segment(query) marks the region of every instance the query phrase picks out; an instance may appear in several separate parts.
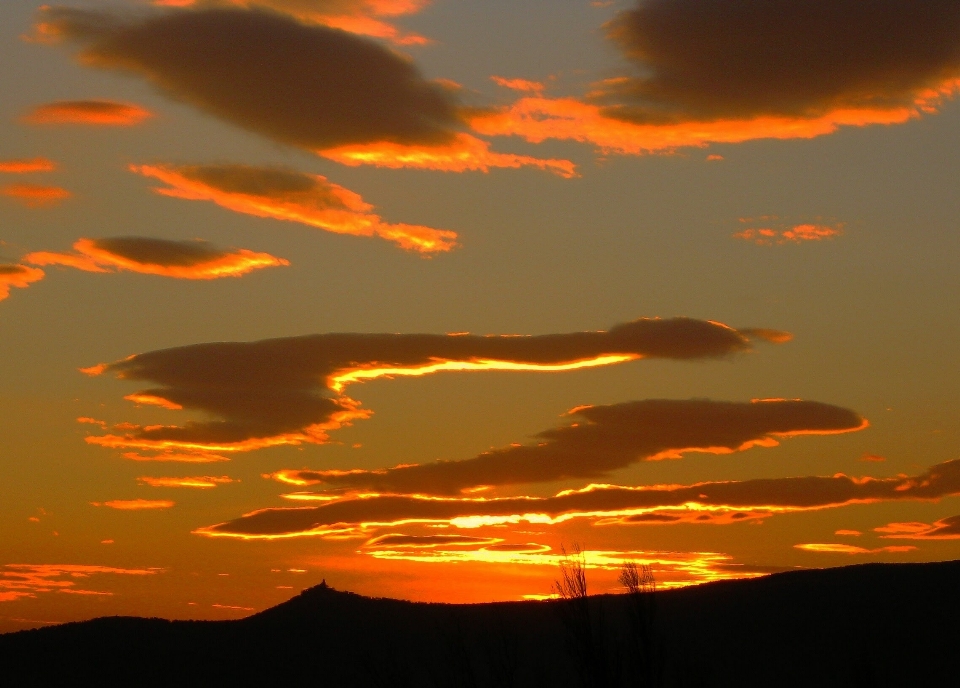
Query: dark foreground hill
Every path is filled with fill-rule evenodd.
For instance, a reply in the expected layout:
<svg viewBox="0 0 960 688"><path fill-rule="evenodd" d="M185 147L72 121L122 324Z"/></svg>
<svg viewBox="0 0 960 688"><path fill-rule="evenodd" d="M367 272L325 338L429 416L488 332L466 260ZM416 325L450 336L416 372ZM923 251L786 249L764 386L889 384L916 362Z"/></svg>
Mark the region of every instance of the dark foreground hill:
<svg viewBox="0 0 960 688"><path fill-rule="evenodd" d="M312 588L279 606L236 622L190 622L116 617L0 635L0 685L249 686L527 686L639 686L960 686L960 565L959 561L929 564L873 565L782 573L759 579L715 583L656 594L652 656L642 661L628 595L590 597L590 628L559 601L460 605L428 604L368 598L323 587Z"/></svg>

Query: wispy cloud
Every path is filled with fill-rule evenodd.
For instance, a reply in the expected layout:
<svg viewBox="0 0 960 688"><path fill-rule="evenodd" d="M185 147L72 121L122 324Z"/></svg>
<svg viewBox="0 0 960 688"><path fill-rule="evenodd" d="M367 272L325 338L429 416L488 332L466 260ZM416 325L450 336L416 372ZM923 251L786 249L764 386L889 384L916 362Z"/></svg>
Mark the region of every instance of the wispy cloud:
<svg viewBox="0 0 960 688"><path fill-rule="evenodd" d="M741 218L739 221L745 228L733 234L733 238L741 239L762 246L772 246L776 244L800 243L833 239L843 234L844 223L786 223L775 217L765 217L757 219Z"/></svg>
<svg viewBox="0 0 960 688"><path fill-rule="evenodd" d="M662 399L573 408L568 425L537 434L534 443L492 450L466 460L407 465L381 470L321 471L280 471L275 478L298 485L322 484L326 487L384 493L453 495L472 488L557 481L574 478L599 480L636 462L678 458L689 452L728 454L758 446L775 446L781 438L804 434L831 434L861 430L868 423L853 411L821 403L796 400L759 400L749 403Z"/></svg>
<svg viewBox="0 0 960 688"><path fill-rule="evenodd" d="M151 112L135 104L104 100L78 100L76 101L60 101L39 105L22 118L27 123L37 125L62 125L129 126L136 125L153 116Z"/></svg>
<svg viewBox="0 0 960 688"><path fill-rule="evenodd" d="M203 489L214 488L221 484L228 484L236 481L228 476L222 476L218 477L212 476L176 477L156 477L142 476L137 479L139 483L153 487L170 488L192 488Z"/></svg>
<svg viewBox="0 0 960 688"><path fill-rule="evenodd" d="M18 174L55 171L57 167L56 163L46 158L39 157L30 159L13 159L0 161L0 173L14 173Z"/></svg>
<svg viewBox="0 0 960 688"><path fill-rule="evenodd" d="M91 502L92 506L102 507L107 507L112 509L128 511L153 510L167 509L175 506L175 502L167 500L132 499L134 500L114 500L103 502Z"/></svg>
<svg viewBox="0 0 960 688"><path fill-rule="evenodd" d="M0 194L17 200L29 207L35 208L52 206L58 204L72 195L68 190L55 186L22 183L4 186L0 190Z"/></svg>
<svg viewBox="0 0 960 688"><path fill-rule="evenodd" d="M124 380L147 381L160 386L137 392L134 401L205 412L218 420L191 421L182 426L156 426L137 429L128 433L89 437L86 441L108 447L173 451L244 451L275 445L325 442L329 432L371 414L343 392L347 386L376 378L423 375L446 371L514 370L554 372L614 364L642 358L662 358L684 360L721 357L750 349L748 337L720 323L682 318L668 319L643 319L615 326L608 331L529 336L438 335L426 334L327 334L244 343L209 343L145 353L85 369L86 374L113 373Z"/></svg>
<svg viewBox="0 0 960 688"><path fill-rule="evenodd" d="M205 280L226 277L238 277L260 268L290 265L289 261L264 253L257 253L244 249L224 251L202 240L176 241L145 237L112 237L97 239L81 239L74 244L74 253L36 252L26 255L23 260L34 265L60 265L90 272L128 271L176 278Z"/></svg>
<svg viewBox="0 0 960 688"><path fill-rule="evenodd" d="M133 569L91 565L15 564L0 565L0 602L11 601L22 598L34 598L43 593L68 593L86 595L112 595L112 592L86 589L85 583L90 576L105 575L142 576L154 575L164 570L159 568Z"/></svg>
<svg viewBox="0 0 960 688"><path fill-rule="evenodd" d="M186 166L153 165L131 166L131 171L163 181L168 187L155 189L159 194L182 199L212 201L222 207L245 214L301 223L336 233L364 236L377 236L396 243L403 248L427 254L448 251L456 246L456 232L414 225L385 223L359 195L329 181L324 176L307 174L284 168L256 167L235 164Z"/></svg>
<svg viewBox="0 0 960 688"><path fill-rule="evenodd" d="M918 522L892 523L874 529L875 532L881 533L883 538L892 539L931 540L949 540L960 539L960 515L942 519L932 524Z"/></svg>
<svg viewBox="0 0 960 688"><path fill-rule="evenodd" d="M45 275L44 271L40 269L18 264L0 264L0 302L9 296L10 287L26 288L32 283L42 280Z"/></svg>
<svg viewBox="0 0 960 688"><path fill-rule="evenodd" d="M916 550L915 546L890 546L870 549L853 545L834 543L809 543L805 544L798 544L793 547L810 552L824 554L862 555L884 553L901 553Z"/></svg>

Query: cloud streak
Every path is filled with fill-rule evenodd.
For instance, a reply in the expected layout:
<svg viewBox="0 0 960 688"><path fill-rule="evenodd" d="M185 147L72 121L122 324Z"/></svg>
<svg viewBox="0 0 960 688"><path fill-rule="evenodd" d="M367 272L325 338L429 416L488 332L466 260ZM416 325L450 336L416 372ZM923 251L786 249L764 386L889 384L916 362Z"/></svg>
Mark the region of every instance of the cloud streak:
<svg viewBox="0 0 960 688"><path fill-rule="evenodd" d="M221 484L227 484L235 482L232 478L225 476L216 477L212 476L176 477L156 477L142 476L137 479L139 483L147 486L165 488L190 488L203 489L214 488Z"/></svg>
<svg viewBox="0 0 960 688"><path fill-rule="evenodd" d="M86 441L108 447L170 451L245 451L269 446L326 442L329 432L371 413L343 393L347 386L383 377L418 376L445 371L515 370L524 371L564 371L612 364L643 358L687 360L721 357L750 349L747 336L720 323L682 318L644 319L617 325L607 331L529 336L499 336L407 334L327 334L244 343L217 342L150 352L83 370L91 376L109 372L125 380L157 384L130 397L137 402L204 412L217 420L187 422L184 426L158 426L139 428L129 433L89 437Z"/></svg>
<svg viewBox="0 0 960 688"><path fill-rule="evenodd" d="M183 166L155 165L130 166L131 171L160 180L169 186L155 189L158 194L182 199L211 201L224 208L249 215L295 222L337 233L359 236L379 236L404 248L426 254L449 251L456 246L456 232L414 225L385 223L358 194L328 181L324 176L306 174L284 168L257 167L234 164Z"/></svg>
<svg viewBox="0 0 960 688"><path fill-rule="evenodd" d="M689 452L728 454L757 446L775 446L781 438L803 434L831 434L855 431L866 427L866 421L851 410L816 402L793 400L760 400L749 403L662 399L573 408L569 424L537 434L533 445L516 445L484 453L471 459L404 466L378 471L281 471L275 478L298 485L322 484L326 487L384 493L453 495L472 488L545 482L577 478L599 480L636 462L678 458Z"/></svg>
<svg viewBox="0 0 960 688"><path fill-rule="evenodd" d="M257 253L244 249L230 251L222 250L205 241L177 241L143 237L113 237L97 239L81 239L74 244L74 253L36 252L26 255L23 260L34 265L57 265L75 268L83 271L100 273L126 271L183 279L206 280L224 277L239 277L257 269L289 265L289 261L264 253Z"/></svg>
<svg viewBox="0 0 960 688"><path fill-rule="evenodd" d="M806 543L793 546L797 549L815 553L828 554L862 555L884 553L901 553L916 550L915 546L890 546L871 549L852 545L835 543Z"/></svg>
<svg viewBox="0 0 960 688"><path fill-rule="evenodd" d="M72 125L117 126L125 127L139 124L154 115L139 105L106 100L78 100L76 101L59 101L41 105L35 108L22 119L25 123L36 125Z"/></svg>
<svg viewBox="0 0 960 688"><path fill-rule="evenodd" d="M0 302L9 296L9 291L11 287L26 288L33 283L42 280L45 275L44 271L40 269L19 264L0 264Z"/></svg>
<svg viewBox="0 0 960 688"><path fill-rule="evenodd" d="M917 522L897 523L892 523L874 529L875 532L881 533L883 538L890 539L933 540L949 540L960 539L960 515L942 519L931 524Z"/></svg>
<svg viewBox="0 0 960 688"><path fill-rule="evenodd" d="M91 502L92 506L100 507L102 506L117 510L128 511L155 510L167 509L175 506L175 502L167 500L132 499L134 500L114 500L103 502Z"/></svg>
<svg viewBox="0 0 960 688"><path fill-rule="evenodd" d="M479 116L473 127L486 135L517 135L535 143L551 138L590 142L605 153L640 154L717 143L733 143L762 138L810 138L834 132L840 127L900 123L936 111L942 101L956 93L960 79L960 11L952 0L936 0L920 5L909 0L776 0L760 3L749 0L646 0L619 14L606 26L607 36L636 68L598 83L585 99L528 97L492 114Z"/></svg>
<svg viewBox="0 0 960 688"><path fill-rule="evenodd" d="M635 487L591 485L579 490L566 490L552 497L434 497L422 495L359 493L331 499L329 495L319 495L320 505L262 509L225 523L199 529L196 534L247 539L272 539L308 536L335 537L368 537L379 529L393 529L410 524L442 525L462 529L521 523L552 525L576 519L588 519L598 526L693 524L729 524L767 518L775 515L887 501L935 500L960 493L960 459L933 466L921 475L889 478L853 477L844 475L778 478ZM309 502L315 495L295 494L287 496Z"/></svg>
<svg viewBox="0 0 960 688"><path fill-rule="evenodd" d="M35 208L55 206L72 195L68 190L55 186L22 183L4 186L0 190L0 194L19 201L28 207Z"/></svg>
<svg viewBox="0 0 960 688"><path fill-rule="evenodd" d="M89 565L15 564L0 565L0 602L13 601L22 598L36 598L38 594L54 592L93 595L112 595L112 592L88 590L84 587L78 587L89 577L97 575L148 576L164 571L158 568L134 569Z"/></svg>
<svg viewBox="0 0 960 688"><path fill-rule="evenodd" d="M13 159L0 161L0 173L11 173L18 174L44 172L48 172L56 170L57 166L55 162L45 158L39 157L30 159Z"/></svg>
<svg viewBox="0 0 960 688"><path fill-rule="evenodd" d="M758 220L744 218L740 220L741 224L757 225L759 226L749 226L733 234L734 238L744 240L762 246L771 246L775 244L801 243L813 241L820 241L833 239L843 234L844 223L825 224L821 223L805 223L790 225L779 223L775 217L765 217Z"/></svg>

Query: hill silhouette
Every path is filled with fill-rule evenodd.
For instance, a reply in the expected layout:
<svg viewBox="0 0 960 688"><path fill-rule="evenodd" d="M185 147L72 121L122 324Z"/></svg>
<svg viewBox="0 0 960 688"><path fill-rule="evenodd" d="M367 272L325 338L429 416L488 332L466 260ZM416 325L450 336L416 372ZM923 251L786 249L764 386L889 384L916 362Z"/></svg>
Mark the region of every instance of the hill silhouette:
<svg viewBox="0 0 960 688"><path fill-rule="evenodd" d="M563 619L564 601L522 602L452 605L369 598L317 585L282 604L241 620L209 622L113 617L0 635L0 675L12 685L257 686L281 685L402 687L407 686L595 686L866 686L957 685L960 668L956 660L960 639L960 561L925 564L876 564L775 574L759 579L720 582L655 594L659 678L642 680L630 639L630 598L626 595L603 595L589 598L592 631L602 646L603 675L583 672Z"/></svg>

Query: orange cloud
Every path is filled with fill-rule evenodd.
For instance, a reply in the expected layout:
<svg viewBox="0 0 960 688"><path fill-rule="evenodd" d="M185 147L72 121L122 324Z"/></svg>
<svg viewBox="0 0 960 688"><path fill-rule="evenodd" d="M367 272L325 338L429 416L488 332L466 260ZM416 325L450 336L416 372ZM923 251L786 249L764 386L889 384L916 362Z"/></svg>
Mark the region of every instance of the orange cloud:
<svg viewBox="0 0 960 688"><path fill-rule="evenodd" d="M9 290L11 286L19 288L26 288L32 283L42 280L45 275L44 271L40 269L17 264L0 264L0 302L9 296Z"/></svg>
<svg viewBox="0 0 960 688"><path fill-rule="evenodd" d="M758 139L809 139L833 133L843 126L865 126L873 124L902 124L934 108L941 98L952 97L958 85L952 81L937 92L939 97L926 100L913 107L901 107L887 110L845 109L814 117L804 118L765 115L739 119L669 123L639 123L613 117L610 109L572 98L526 97L507 107L472 113L469 123L475 132L487 136L517 136L533 143L541 143L547 140L567 140L592 144L603 154L638 155L667 152L686 147L702 147L714 143L738 143Z"/></svg>
<svg viewBox="0 0 960 688"><path fill-rule="evenodd" d="M59 101L38 106L22 118L29 124L42 125L75 124L101 126L131 126L136 125L153 116L151 112L134 104L103 100L82 100L78 101Z"/></svg>
<svg viewBox="0 0 960 688"><path fill-rule="evenodd" d="M17 159L0 161L0 173L29 173L54 171L57 167L56 163L45 158L38 157L31 159Z"/></svg>
<svg viewBox="0 0 960 688"><path fill-rule="evenodd" d="M850 410L815 402L795 400L770 400L742 403L695 400L646 400L603 406L583 406L569 412L570 424L537 434L535 444L511 446L486 452L466 460L407 465L381 470L321 471L283 471L276 476L281 481L300 485L321 484L331 489L359 490L380 493L452 495L480 487L547 482L576 478L599 479L636 462L680 458L686 452L728 454L758 446L776 446L780 438L803 434L831 434L856 431L868 426L865 420Z"/></svg>
<svg viewBox="0 0 960 688"><path fill-rule="evenodd" d="M157 500L136 499L132 500L114 500L101 503L99 502L92 502L91 504L98 507L103 506L113 509L120 510L151 510L166 509L175 506L175 502L167 500Z"/></svg>
<svg viewBox="0 0 960 688"><path fill-rule="evenodd" d="M305 3L301 0L154 0L153 4L162 6L208 8L217 7L262 8L290 15L302 22L322 25L361 35L386 39L401 45L420 45L429 41L420 35L402 33L397 27L380 18L416 13L428 4L429 0L336 0L325 2Z"/></svg>
<svg viewBox="0 0 960 688"><path fill-rule="evenodd" d="M401 144L387 141L367 144L357 144L317 151L322 156L348 166L371 165L393 169L407 168L435 170L451 172L479 171L488 172L490 168L517 168L530 166L551 172L565 178L577 177L576 167L571 161L560 159L542 159L529 156L491 152L489 143L466 133L458 133L449 144L427 146Z"/></svg>
<svg viewBox="0 0 960 688"><path fill-rule="evenodd" d="M835 531L835 535L840 536L847 536L858 537L862 535L861 531L845 529Z"/></svg>
<svg viewBox="0 0 960 688"><path fill-rule="evenodd" d="M336 233L364 236L377 236L396 243L403 248L427 254L448 251L456 246L456 232L414 225L385 223L359 195L329 181L323 176L306 174L282 168L267 168L242 165L172 166L131 166L131 171L161 180L170 187L155 189L158 194L189 200L208 200L233 211L251 215L301 223Z"/></svg>
<svg viewBox="0 0 960 688"><path fill-rule="evenodd" d="M191 453L177 453L171 452L163 453L159 453L152 456L144 456L134 452L124 453L123 458L134 461L149 462L169 462L192 463L208 463L230 461L227 457L198 451Z"/></svg>
<svg viewBox="0 0 960 688"><path fill-rule="evenodd" d="M843 544L817 543L812 543L808 544L799 544L793 547L801 550L818 553L856 555L873 554L889 552L892 553L901 553L916 550L915 546L891 546L872 549Z"/></svg>
<svg viewBox="0 0 960 688"><path fill-rule="evenodd" d="M776 515L886 501L929 500L960 494L960 459L936 465L921 475L889 478L851 477L840 474L828 477L796 477L633 487L594 484L578 490L565 490L552 497L443 497L412 494L345 493L338 496L295 493L286 497L308 503L319 496L319 505L261 509L234 520L194 531L199 535L257 539L275 539L310 536L339 538L369 537L378 530L402 527L412 524L429 524L464 529L523 523L553 525L576 519L588 519L599 526L694 524L730 524L767 518Z"/></svg>
<svg viewBox="0 0 960 688"><path fill-rule="evenodd" d="M844 223L836 223L832 225L805 223L788 226L747 227L740 231L733 234L734 238L742 239L763 246L771 246L775 244L798 243L809 241L817 241L835 238L843 233ZM741 223L749 223L751 220L741 218Z"/></svg>
<svg viewBox="0 0 960 688"><path fill-rule="evenodd" d="M68 190L59 187L30 184L15 184L0 188L0 194L19 200L29 207L42 207L56 205L72 195Z"/></svg>
<svg viewBox="0 0 960 688"><path fill-rule="evenodd" d="M545 85L542 83L519 78L514 78L510 79L497 76L491 76L490 79L499 86L512 90L523 92L530 92L539 95L545 90Z"/></svg>
<svg viewBox="0 0 960 688"><path fill-rule="evenodd" d="M289 261L264 253L257 253L244 249L226 252L204 241L175 241L144 237L113 237L100 239L81 239L74 244L75 253L67 254L48 252L36 252L25 256L24 261L37 265L62 265L90 272L108 272L119 270L177 278L206 280L224 277L238 277L260 268L290 265Z"/></svg>
<svg viewBox="0 0 960 688"><path fill-rule="evenodd" d="M905 523L891 523L882 527L874 528L875 532L882 533L885 539L939 540L949 540L960 539L960 516L954 516L937 521L933 524L915 522Z"/></svg>
<svg viewBox="0 0 960 688"><path fill-rule="evenodd" d="M215 420L191 421L182 426L135 427L129 433L87 437L88 442L109 447L181 452L247 451L274 445L326 442L329 432L371 414L343 393L348 385L383 377L418 376L436 372L494 370L563 371L617 363L643 358L697 359L721 357L750 349L749 339L727 325L677 317L673 319L643 319L614 326L608 331L529 336L438 335L426 334L327 334L244 343L213 343L156 351L85 369L90 376L110 372L125 380L148 381L160 387L137 391L137 399L148 397L211 415Z"/></svg>
<svg viewBox="0 0 960 688"><path fill-rule="evenodd" d="M11 601L21 598L35 598L37 594L54 592L63 593L102 595L112 595L110 592L95 591L78 587L81 582L94 575L112 575L145 576L163 572L160 568L130 569L91 565L10 564L0 566L0 602Z"/></svg>
<svg viewBox="0 0 960 688"><path fill-rule="evenodd" d="M215 477L209 476L187 477L150 477L144 476L137 479L142 484L154 487L195 488L204 489L209 488L213 488L220 484L227 484L235 481L227 476Z"/></svg>

